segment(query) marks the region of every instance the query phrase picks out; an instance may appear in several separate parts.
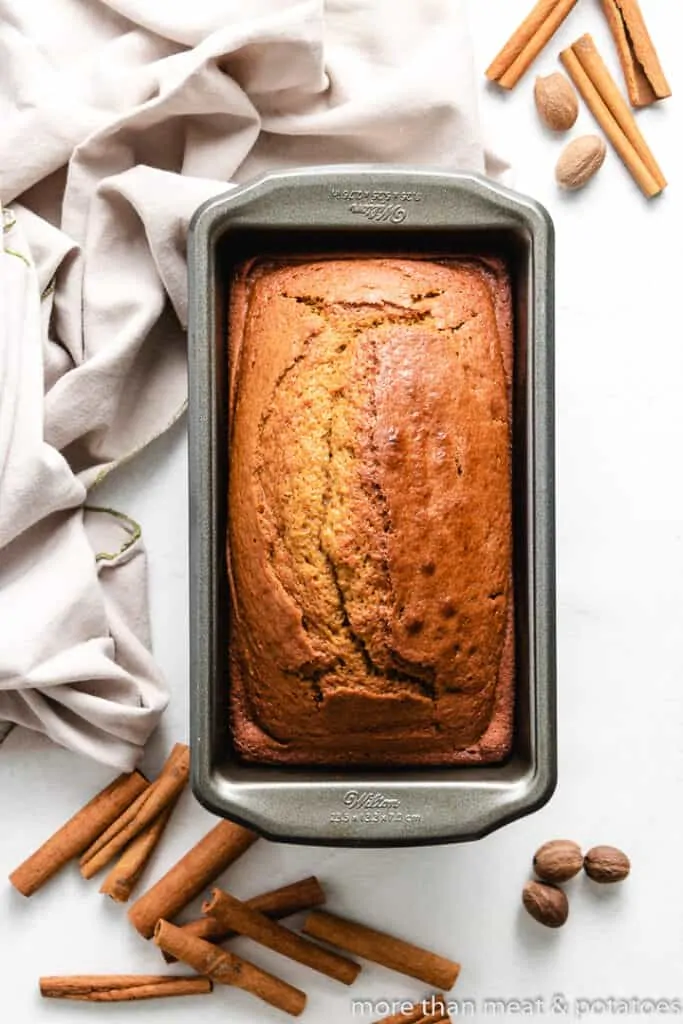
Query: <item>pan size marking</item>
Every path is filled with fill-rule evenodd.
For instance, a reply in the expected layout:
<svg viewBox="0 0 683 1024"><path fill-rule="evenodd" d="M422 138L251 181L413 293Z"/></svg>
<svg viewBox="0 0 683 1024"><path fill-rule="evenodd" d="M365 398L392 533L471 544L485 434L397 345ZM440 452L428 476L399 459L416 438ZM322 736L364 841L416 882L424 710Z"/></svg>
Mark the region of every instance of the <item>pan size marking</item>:
<svg viewBox="0 0 683 1024"><path fill-rule="evenodd" d="M331 824L342 825L353 825L366 826L392 824L400 824L411 827L420 825L423 819L421 814L414 812L407 812L400 810L369 810L360 812L348 811L339 811L331 812L329 820Z"/></svg>

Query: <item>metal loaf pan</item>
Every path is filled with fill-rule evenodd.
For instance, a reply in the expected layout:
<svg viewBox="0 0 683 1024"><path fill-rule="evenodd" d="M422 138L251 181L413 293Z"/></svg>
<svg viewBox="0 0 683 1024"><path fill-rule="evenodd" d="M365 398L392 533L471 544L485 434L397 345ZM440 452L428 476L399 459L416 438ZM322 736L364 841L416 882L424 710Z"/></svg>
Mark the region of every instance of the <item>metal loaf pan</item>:
<svg viewBox="0 0 683 1024"><path fill-rule="evenodd" d="M473 840L542 806L552 795L556 779L555 666L553 327L553 227L548 214L536 202L474 175L367 166L334 166L275 173L210 200L194 215L189 234L189 336L191 731L194 793L211 811L244 824L275 840L344 846L396 846ZM231 749L228 721L226 542L228 451L226 421L226 310L232 267L252 255L390 254L396 253L438 256L478 252L503 255L513 273L516 323L513 398L514 549L517 666L514 745L509 758L500 765L370 772L246 766L238 761Z"/></svg>

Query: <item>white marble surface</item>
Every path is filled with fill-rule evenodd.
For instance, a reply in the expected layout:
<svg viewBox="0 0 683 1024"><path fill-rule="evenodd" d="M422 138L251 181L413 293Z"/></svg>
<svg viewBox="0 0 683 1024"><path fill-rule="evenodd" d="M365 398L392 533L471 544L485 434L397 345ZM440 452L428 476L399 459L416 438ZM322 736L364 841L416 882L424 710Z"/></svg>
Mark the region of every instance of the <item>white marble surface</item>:
<svg viewBox="0 0 683 1024"><path fill-rule="evenodd" d="M560 196L551 174L561 143L543 132L534 117L531 73L510 97L482 86L483 109L492 140L517 165L516 185L548 205L557 227L557 390L560 785L545 810L472 845L397 851L339 851L258 844L229 874L234 892L246 895L315 871L328 886L333 907L459 958L464 967L453 997L478 1001L477 1019L485 1019L484 998L546 1000L536 1019L555 1019L549 1008L554 993L572 999L683 999L683 924L680 852L683 769L683 593L683 473L681 469L683 350L680 321L681 138L683 123L679 98L641 114L641 122L672 183L665 197L649 204L642 199L611 151L600 177L581 195ZM158 953L127 926L125 913L69 868L29 902L0 886L2 1019L15 1024L86 1021L101 1012L83 1005L40 1002L36 984L39 974L157 971ZM180 425L107 486L107 498L142 523L149 551L154 647L173 689L172 704L146 764L153 771L172 740L187 734L187 530L185 425ZM5 875L111 775L29 734L16 731L0 751L0 872ZM520 912L519 896L535 845L557 835L624 846L633 859L633 875L625 885L603 892L580 878L571 884L571 921L557 934L542 929ZM223 989L210 998L106 1007L107 1021L179 1022L200 1011L205 1021L269 1022L284 1018L239 992ZM352 1013L351 992L263 950L248 953L310 993L306 1019L333 1024L371 1017ZM525 14L530 0L472 0L474 34L481 71L511 26ZM683 88L677 48L683 32L681 7L666 0L642 0L676 94ZM186 796L147 879L159 876L210 824L210 816ZM611 59L613 52L596 4L583 0L536 68L542 74L554 69L558 47L590 29ZM363 999L421 997L425 987L368 965L352 994ZM577 130L594 130L590 116L583 110Z"/></svg>

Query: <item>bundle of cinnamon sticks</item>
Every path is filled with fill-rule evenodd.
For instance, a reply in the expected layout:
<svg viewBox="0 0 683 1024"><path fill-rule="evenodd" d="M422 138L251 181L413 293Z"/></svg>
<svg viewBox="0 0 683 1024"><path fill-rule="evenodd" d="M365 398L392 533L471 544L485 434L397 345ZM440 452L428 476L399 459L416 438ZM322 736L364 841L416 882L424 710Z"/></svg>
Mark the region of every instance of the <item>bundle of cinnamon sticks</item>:
<svg viewBox="0 0 683 1024"><path fill-rule="evenodd" d="M89 879L116 858L116 863L106 878L100 891L121 902L128 899L159 842L180 795L187 783L189 775L189 748L184 744L175 744L157 780L150 782L138 771L119 777L99 793L51 837L9 877L11 882L24 896L31 896L73 859L80 857L81 874Z"/></svg>
<svg viewBox="0 0 683 1024"><path fill-rule="evenodd" d="M599 53L591 36L586 34L561 53L560 58L567 72L595 118L643 193L648 197L658 195L666 186L666 180L607 67Z"/></svg>
<svg viewBox="0 0 683 1024"><path fill-rule="evenodd" d="M486 78L506 89L513 89L539 54L559 28L576 5L579 0L538 0L537 4L497 55L486 70Z"/></svg>
<svg viewBox="0 0 683 1024"><path fill-rule="evenodd" d="M667 182L618 87L589 35L584 35L560 54L560 59L590 111L642 192L649 198L661 193ZM621 65L631 106L642 107L670 96L671 91L637 0L601 0L601 4L614 40ZM577 4L579 0L538 0L534 8L506 43L486 70L486 77L506 89L514 87Z"/></svg>
<svg viewBox="0 0 683 1024"><path fill-rule="evenodd" d="M631 104L637 108L671 96L671 91L637 0L601 0L601 4L614 40L626 83ZM506 89L513 89L577 4L579 0L538 0L535 6L499 52L486 70L486 78Z"/></svg>
<svg viewBox="0 0 683 1024"><path fill-rule="evenodd" d="M209 994L215 983L241 988L290 1015L299 1016L306 1005L306 993L217 944L239 935L345 985L353 985L362 967L352 957L360 957L447 991L457 980L460 964L404 940L318 909L325 901L325 893L315 876L242 900L216 887L202 905L202 916L178 926L173 919L256 842L256 834L230 821L220 821L130 907L128 918L143 938L152 938L168 962L181 962L195 973L188 975L122 975L41 977L40 990L43 997L94 1002L113 1002ZM88 879L115 860L101 890L119 902L126 902L161 838L189 775L189 749L176 743L158 778L151 783L138 772L120 777L91 800L10 876L10 881L23 895L31 896L66 863L79 857L81 874ZM389 1020L409 1024L433 1024L450 1020L440 996L441 1003L427 1015L414 1007L410 1013ZM308 911L301 933L290 929L281 920L301 911Z"/></svg>
<svg viewBox="0 0 683 1024"><path fill-rule="evenodd" d="M457 963L413 944L364 925L326 912L312 910L305 919L301 935L274 920L275 912L269 916L254 908L258 899L263 904L266 894L244 903L223 890L215 890L203 908L212 921L206 932L214 937L238 934L346 985L352 985L360 972L360 965L344 954L350 954L376 963L422 982L449 990L456 982L460 969ZM262 970L251 962L219 948L200 936L195 922L179 927L161 918L155 926L154 941L166 955L184 963L215 982L240 987L290 1015L297 1016L304 1010L306 994L281 979ZM322 903L325 896L314 878L299 883L300 889L308 888L310 902ZM311 938L322 940L337 953L312 942ZM289 887L287 901L290 907L293 887ZM434 1016L433 1021L449 1020L447 1016ZM299 900L297 906L303 909L304 900Z"/></svg>

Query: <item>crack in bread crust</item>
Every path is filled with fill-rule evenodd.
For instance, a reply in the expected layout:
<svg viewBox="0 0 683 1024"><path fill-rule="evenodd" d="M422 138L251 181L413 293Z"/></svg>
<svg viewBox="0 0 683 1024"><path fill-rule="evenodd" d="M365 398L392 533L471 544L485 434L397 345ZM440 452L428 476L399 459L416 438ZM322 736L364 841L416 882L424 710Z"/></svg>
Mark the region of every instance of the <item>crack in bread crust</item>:
<svg viewBox="0 0 683 1024"><path fill-rule="evenodd" d="M306 562L313 564L310 554L321 555L319 585L331 584L338 600L332 631L341 643L330 667L320 666L311 674L302 672L302 678L315 684L317 704L324 700L324 682L353 677L364 669L370 686L383 681L413 685L430 698L434 699L433 666L417 663L412 671L408 661L400 669L390 653L379 652L377 661L362 633L354 628L352 603L335 556L332 515L345 487L357 487L363 492L378 530L381 551L377 560L382 573L372 581L377 613L384 607L384 616L379 619L386 649L391 645L386 621L388 608L394 603L385 541L381 539L392 531L390 517L379 479L376 446L373 437L376 418L377 328L400 321L411 323L422 320L408 308L402 316L373 314L372 335L364 349L362 366L349 370L362 396L362 408L351 416L343 385L338 384L338 375L328 374L328 389L322 388L321 414L316 426L322 441L319 462L323 473L319 523L317 527L317 551L313 551L316 532L311 518L310 546ZM260 421L259 434L260 451L255 474L264 497L259 512L264 536L278 535L270 544L270 572L283 588L302 607L302 627L317 647L321 638L313 635L302 589L291 587L291 579L276 565L298 558L297 543L288 538L286 525L291 519L264 476L268 474L268 465L260 455L264 446L271 447L281 426L280 406L292 401L300 403L310 387L309 378L320 377L320 360L311 357L311 345L316 338L324 347L324 353L346 354L351 367L359 357L359 332L346 340L335 325L335 314L321 300L299 295L295 300L313 308L326 325L307 336L299 351L279 375ZM359 479L339 480L344 473L344 454L356 440L343 436L349 420L361 435L369 455L368 475ZM278 421L272 433L268 429L274 416ZM306 360L312 360L307 372L303 365ZM365 310L365 304L354 304L354 308ZM354 651L361 662L349 655ZM329 632L322 639L329 642Z"/></svg>

